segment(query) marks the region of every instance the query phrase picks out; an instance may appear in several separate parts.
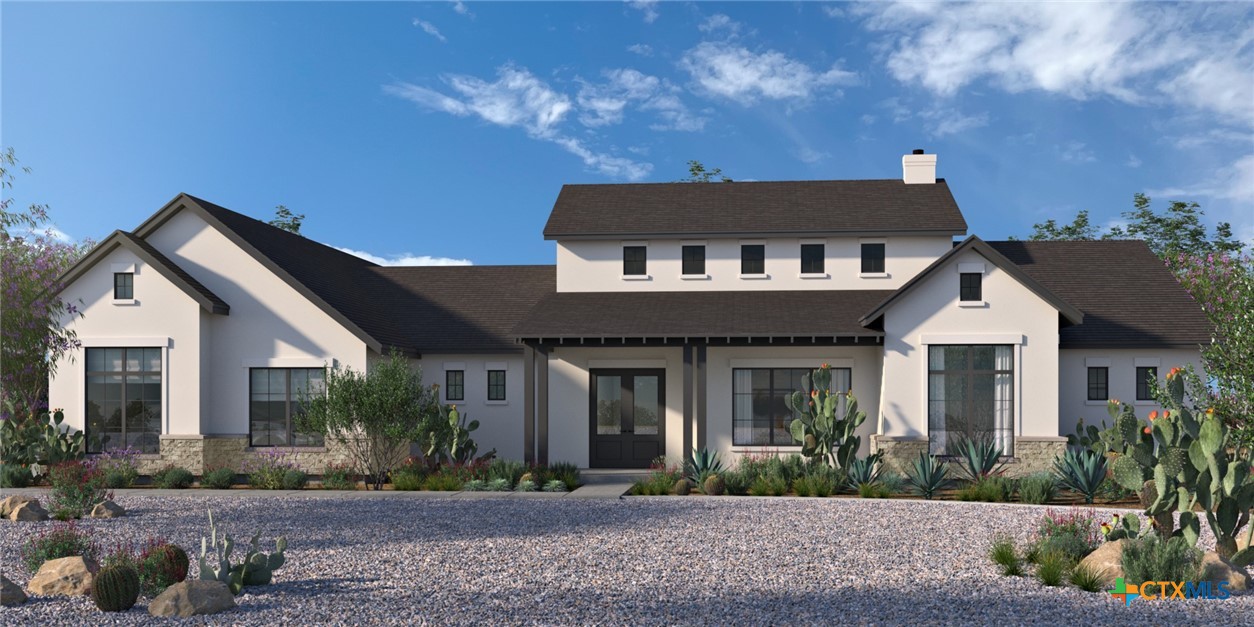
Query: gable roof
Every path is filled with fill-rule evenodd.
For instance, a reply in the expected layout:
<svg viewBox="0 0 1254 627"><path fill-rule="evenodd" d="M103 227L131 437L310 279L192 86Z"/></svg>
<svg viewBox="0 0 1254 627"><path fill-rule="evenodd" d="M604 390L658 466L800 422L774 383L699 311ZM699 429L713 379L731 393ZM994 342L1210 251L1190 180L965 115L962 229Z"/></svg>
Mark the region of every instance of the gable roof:
<svg viewBox="0 0 1254 627"><path fill-rule="evenodd" d="M1084 323L1060 329L1061 348L1100 347L1193 348L1211 341L1212 328L1202 309L1179 283L1172 273L1144 242L1136 240L1108 241L999 241L987 243L1041 284L1084 311Z"/></svg>
<svg viewBox="0 0 1254 627"><path fill-rule="evenodd" d="M204 310L214 314L228 315L230 308L228 304L171 260L147 242L125 231L117 230L97 245L86 255L62 274L55 283L64 287L76 280L119 247L125 248L134 254L147 265L151 267L180 289L200 305Z"/></svg>
<svg viewBox="0 0 1254 627"><path fill-rule="evenodd" d="M935 184L908 184L895 180L778 181L772 182L611 184L563 185L543 232L546 239L811 234L965 234L968 227L944 179L938 179Z"/></svg>
<svg viewBox="0 0 1254 627"><path fill-rule="evenodd" d="M889 297L860 319L861 324L869 325L884 314L890 307L918 287L951 260L967 250L975 251L1055 308L1064 319L1071 324L1080 324L1084 319L1084 313L1073 305L1026 273L1012 261L977 236L972 235L948 251L919 273L904 284Z"/></svg>

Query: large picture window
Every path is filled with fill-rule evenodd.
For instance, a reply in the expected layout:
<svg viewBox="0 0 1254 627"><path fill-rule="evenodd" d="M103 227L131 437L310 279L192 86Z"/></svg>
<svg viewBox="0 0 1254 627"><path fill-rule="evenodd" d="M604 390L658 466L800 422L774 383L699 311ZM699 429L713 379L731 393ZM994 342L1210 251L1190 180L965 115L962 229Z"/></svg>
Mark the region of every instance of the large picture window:
<svg viewBox="0 0 1254 627"><path fill-rule="evenodd" d="M789 431L789 425L796 416L786 405L786 397L802 389L802 376L813 371L809 368L746 368L733 370L733 444L751 446L796 446ZM847 392L851 386L851 368L832 368L832 391Z"/></svg>
<svg viewBox="0 0 1254 627"><path fill-rule="evenodd" d="M160 348L87 348L86 353L86 434L88 452L95 453L130 448L145 453L158 453L162 418L162 352Z"/></svg>
<svg viewBox="0 0 1254 627"><path fill-rule="evenodd" d="M1013 347L1006 345L929 345L928 412L930 450L932 455L953 455L958 453L958 446L964 439L993 441L1001 447L1004 455L1013 455Z"/></svg>
<svg viewBox="0 0 1254 627"><path fill-rule="evenodd" d="M294 422L299 414L303 399L325 393L325 370L321 368L252 368L250 372L250 394L249 439L251 447L303 447L324 445L323 433L302 433Z"/></svg>

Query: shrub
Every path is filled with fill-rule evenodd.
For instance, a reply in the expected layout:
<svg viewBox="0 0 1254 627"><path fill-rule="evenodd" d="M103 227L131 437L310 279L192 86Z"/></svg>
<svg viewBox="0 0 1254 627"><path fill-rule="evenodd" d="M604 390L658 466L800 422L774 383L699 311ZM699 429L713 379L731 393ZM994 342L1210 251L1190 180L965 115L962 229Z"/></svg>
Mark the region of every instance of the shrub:
<svg viewBox="0 0 1254 627"><path fill-rule="evenodd" d="M291 470L298 470L297 465L290 458L289 454L283 451L273 450L267 450L256 454L247 466L245 471L248 476L248 484L255 489L277 490L283 488L287 472Z"/></svg>
<svg viewBox="0 0 1254 627"><path fill-rule="evenodd" d="M669 465L664 457L659 457L652 462L649 475L644 479L636 481L633 485L630 493L634 495L651 496L668 495L677 481L684 477L680 467Z"/></svg>
<svg viewBox="0 0 1254 627"><path fill-rule="evenodd" d="M351 464L343 463L345 464L330 464L325 467L322 474L322 488L330 490L355 490L357 486L357 476Z"/></svg>
<svg viewBox="0 0 1254 627"><path fill-rule="evenodd" d="M0 459L12 464L29 466L33 464L52 465L81 458L84 448L84 433L64 424L64 413L55 409L50 416L49 412L33 413L25 416L15 415L0 421ZM46 386L47 380L46 375L42 384Z"/></svg>
<svg viewBox="0 0 1254 627"><path fill-rule="evenodd" d="M466 491L474 492L487 491L487 485L485 481L477 479L472 479L464 484L462 489Z"/></svg>
<svg viewBox="0 0 1254 627"><path fill-rule="evenodd" d="M72 522L66 523L54 523L51 528L28 539L19 552L23 563L31 573L37 572L44 562L65 557L80 556L95 560L99 552L99 547L93 540L89 530L81 530Z"/></svg>
<svg viewBox="0 0 1254 627"><path fill-rule="evenodd" d="M551 474L552 480L557 480L563 483L567 491L572 491L576 489L580 486L580 474L578 468L574 463L568 462L555 462L548 467Z"/></svg>
<svg viewBox="0 0 1254 627"><path fill-rule="evenodd" d="M515 491L522 492L533 492L537 490L537 486L536 483L528 479L523 479L519 481Z"/></svg>
<svg viewBox="0 0 1254 627"><path fill-rule="evenodd" d="M33 475L28 467L24 465L6 463L0 465L0 488L24 488L30 486L34 479Z"/></svg>
<svg viewBox="0 0 1254 627"><path fill-rule="evenodd" d="M1125 545L1122 560L1125 580L1129 583L1139 584L1146 581L1197 581L1201 579L1200 564L1203 553L1179 537L1163 540L1155 533L1143 537L1131 540Z"/></svg>
<svg viewBox="0 0 1254 627"><path fill-rule="evenodd" d="M305 488L308 482L308 475L302 470L297 469L287 470L283 477L282 486L284 490L301 490Z"/></svg>
<svg viewBox="0 0 1254 627"><path fill-rule="evenodd" d="M50 504L54 514L58 514L61 519L72 518L80 518L88 514L95 505L107 499L112 499L112 493L105 488L103 475L91 462L77 461L70 461L55 465L50 469L49 476L52 488L50 496Z"/></svg>
<svg viewBox="0 0 1254 627"><path fill-rule="evenodd" d="M1020 559L1013 543L1009 538L999 537L994 540L989 552L990 559L999 567L1004 576L1021 576L1023 573Z"/></svg>
<svg viewBox="0 0 1254 627"><path fill-rule="evenodd" d="M796 479L793 484L793 491L799 496L806 497L810 496L819 497L826 497L832 494L838 484L838 472L829 467L816 465L811 467L805 475Z"/></svg>
<svg viewBox="0 0 1254 627"><path fill-rule="evenodd" d="M545 492L567 492L567 485L562 480L554 479L545 484L542 489Z"/></svg>
<svg viewBox="0 0 1254 627"><path fill-rule="evenodd" d="M1057 552L1049 551L1042 554L1037 567L1036 574L1038 580L1044 585L1054 587L1061 585L1068 569L1072 563L1067 556Z"/></svg>
<svg viewBox="0 0 1254 627"><path fill-rule="evenodd" d="M391 475L391 480L394 490L403 491L414 491L424 489L429 472L428 468L418 460L414 458L410 458L403 464L392 470ZM462 482L458 480L459 489Z"/></svg>
<svg viewBox="0 0 1254 627"><path fill-rule="evenodd" d="M97 456L94 462L96 466L104 475L104 481L107 488L131 488L139 474L139 468L138 459L140 451L130 448L113 451L107 451Z"/></svg>
<svg viewBox="0 0 1254 627"><path fill-rule="evenodd" d="M506 492L511 491L512 486L508 480L504 478L498 478L496 479L492 479L487 482L486 488L488 491L501 492Z"/></svg>
<svg viewBox="0 0 1254 627"><path fill-rule="evenodd" d="M905 483L903 477L898 473L891 471L885 471L880 474L878 482L888 495L903 493Z"/></svg>
<svg viewBox="0 0 1254 627"><path fill-rule="evenodd" d="M216 489L229 489L235 482L235 472L232 468L207 468L201 479L201 486L205 488Z"/></svg>
<svg viewBox="0 0 1254 627"><path fill-rule="evenodd" d="M90 594L93 601L100 610L107 612L120 612L125 611L133 607L138 598L140 591L140 577L135 568L129 565L117 565L106 567L97 572L92 579L91 590Z"/></svg>
<svg viewBox="0 0 1254 627"><path fill-rule="evenodd" d="M423 483L423 489L430 491L462 491L465 483L462 478L454 474L448 474L438 473L427 476Z"/></svg>
<svg viewBox="0 0 1254 627"><path fill-rule="evenodd" d="M1095 570L1084 564L1077 564L1071 571L1069 575L1069 581L1078 588L1087 592L1099 592L1104 590L1105 586L1105 579Z"/></svg>
<svg viewBox="0 0 1254 627"><path fill-rule="evenodd" d="M189 557L181 547L163 542L155 542L145 548L138 558L138 568L144 596L156 597L170 586L185 580L189 570Z"/></svg>
<svg viewBox="0 0 1254 627"><path fill-rule="evenodd" d="M487 476L488 480L504 479L512 486L518 483L527 469L526 465L522 462L497 458L492 460L488 465L487 470Z"/></svg>
<svg viewBox="0 0 1254 627"><path fill-rule="evenodd" d="M1003 477L990 476L966 486L959 490L958 497L960 501L1005 502L1009 501L1013 492L1013 482Z"/></svg>
<svg viewBox="0 0 1254 627"><path fill-rule="evenodd" d="M1018 483L1019 498L1022 502L1033 504L1045 504L1052 500L1057 494L1057 483L1051 473L1036 473L1023 478Z"/></svg>
<svg viewBox="0 0 1254 627"><path fill-rule="evenodd" d="M929 455L920 451L919 459L914 461L908 469L905 481L915 493L929 500L948 484L948 467L934 456Z"/></svg>
<svg viewBox="0 0 1254 627"><path fill-rule="evenodd" d="M1086 503L1093 504L1095 496L1106 479L1107 471L1106 456L1089 449L1068 449L1065 454L1054 461L1054 471L1057 475L1062 485L1084 496Z"/></svg>
<svg viewBox="0 0 1254 627"><path fill-rule="evenodd" d="M864 458L855 458L846 469L848 486L852 489L859 490L862 484L872 484L877 483L881 470L880 460L882 456L878 453L873 453Z"/></svg>
<svg viewBox="0 0 1254 627"><path fill-rule="evenodd" d="M975 483L999 475L1003 472L1005 463L1001 461L1003 454L1003 449L990 439L961 439L956 443L959 462L958 467L968 481Z"/></svg>
<svg viewBox="0 0 1254 627"><path fill-rule="evenodd" d="M753 496L782 496L788 491L788 485L783 478L773 475L761 476L754 480L748 489L748 493Z"/></svg>
<svg viewBox="0 0 1254 627"><path fill-rule="evenodd" d="M866 483L857 484L857 492L861 498L888 498L893 493L885 486L876 482Z"/></svg>
<svg viewBox="0 0 1254 627"><path fill-rule="evenodd" d="M189 488L192 484L194 480L193 474L187 469L175 466L168 466L152 475L152 481L158 488L165 489L182 489Z"/></svg>
<svg viewBox="0 0 1254 627"><path fill-rule="evenodd" d="M736 495L743 495L747 494L750 482L745 473L738 469L736 470L726 471L720 476L724 479L725 489L727 494Z"/></svg>
<svg viewBox="0 0 1254 627"><path fill-rule="evenodd" d="M707 449L694 450L684 466L685 476L693 483L697 485L703 485L707 478L712 475L721 474L724 469L718 453Z"/></svg>
<svg viewBox="0 0 1254 627"><path fill-rule="evenodd" d="M1050 509L1038 524L1034 549L1039 561L1051 554L1063 556L1072 563L1077 563L1096 548L1102 541L1101 535L1094 523L1094 514L1090 511L1071 511L1057 512Z"/></svg>

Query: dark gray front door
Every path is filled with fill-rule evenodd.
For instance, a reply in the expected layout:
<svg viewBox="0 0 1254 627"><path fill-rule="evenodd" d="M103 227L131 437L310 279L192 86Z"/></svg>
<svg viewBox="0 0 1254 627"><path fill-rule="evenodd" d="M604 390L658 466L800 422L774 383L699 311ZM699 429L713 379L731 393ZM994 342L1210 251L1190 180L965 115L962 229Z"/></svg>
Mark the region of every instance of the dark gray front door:
<svg viewBox="0 0 1254 627"><path fill-rule="evenodd" d="M665 371L660 369L591 370L590 407L590 468L647 468L653 459L664 454L665 398L664 385Z"/></svg>

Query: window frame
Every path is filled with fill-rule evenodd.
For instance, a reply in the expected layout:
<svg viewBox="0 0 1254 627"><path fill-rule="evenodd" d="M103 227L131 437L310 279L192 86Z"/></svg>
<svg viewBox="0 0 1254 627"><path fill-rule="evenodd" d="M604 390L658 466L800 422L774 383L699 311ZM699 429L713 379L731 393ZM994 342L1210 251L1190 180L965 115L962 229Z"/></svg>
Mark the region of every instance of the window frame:
<svg viewBox="0 0 1254 627"><path fill-rule="evenodd" d="M134 299L134 272L113 272L114 283L113 288L113 299L126 301ZM124 294L119 290L125 290ZM122 280L121 284L118 280Z"/></svg>
<svg viewBox="0 0 1254 627"><path fill-rule="evenodd" d="M706 246L701 244L685 244L681 246L681 274L684 276L704 276L706 273ZM690 255L690 253L699 253L699 260L697 254ZM690 268L690 264L699 264Z"/></svg>
<svg viewBox="0 0 1254 627"><path fill-rule="evenodd" d="M507 401L507 370L487 370L487 400L490 402L502 402ZM494 382L494 376L499 376L499 382ZM499 392L499 396L494 396L494 390Z"/></svg>
<svg viewBox="0 0 1254 627"><path fill-rule="evenodd" d="M753 244L741 243L740 275L745 276L760 276L765 275L765 244ZM748 264L753 263L760 264L760 267L754 272ZM754 251L759 254L749 255L750 251Z"/></svg>
<svg viewBox="0 0 1254 627"><path fill-rule="evenodd" d="M791 434L787 435L786 442L776 442L776 432L773 426L768 427L768 441L764 443L760 442L745 442L737 440L737 424L748 424L752 429L755 422L752 414L748 419L738 418L737 413L737 396L744 396L752 397L757 393L752 388L747 392L737 392L735 383L737 371L770 371L770 382L767 392L767 398L772 399L785 388L776 386L775 381L778 371L792 371L801 370L807 372L813 372L816 368L801 366L796 367L732 367L732 410L731 414L733 442L733 447L800 447L801 445L793 441ZM837 379L837 371L846 371L852 387L852 367L833 367L833 380ZM799 389L791 388L791 380L787 389L790 393ZM789 425L784 426L786 432ZM848 392L844 391L842 395Z"/></svg>
<svg viewBox="0 0 1254 627"><path fill-rule="evenodd" d="M1157 382L1158 376L1158 366L1135 366L1136 395L1135 401L1155 401L1152 389L1148 382L1152 379Z"/></svg>
<svg viewBox="0 0 1254 627"><path fill-rule="evenodd" d="M862 274L881 274L886 273L886 243L882 242L862 242L860 245L860 252L861 262L860 266ZM868 255L868 251L877 251L879 255Z"/></svg>
<svg viewBox="0 0 1254 627"><path fill-rule="evenodd" d="M799 252L800 258L800 273L803 275L822 275L826 273L825 266L825 244L821 243L801 243ZM813 255L817 248L817 258L812 257L807 260L807 249ZM808 269L807 265L808 261L811 265Z"/></svg>
<svg viewBox="0 0 1254 627"><path fill-rule="evenodd" d="M1110 368L1107 366L1087 366L1087 380L1086 401L1098 401L1105 402L1109 401L1110 396L1109 389L1109 372ZM1094 381L1094 374L1100 375L1100 381ZM1100 391L1102 395L1096 396L1093 392Z"/></svg>
<svg viewBox="0 0 1254 627"><path fill-rule="evenodd" d="M647 245L641 244L622 245L622 255L623 261L622 272L624 277L643 277L648 275L648 260ZM629 258L629 255L639 253L639 259ZM633 271L637 269L633 264L639 264L638 268L639 272Z"/></svg>
<svg viewBox="0 0 1254 627"><path fill-rule="evenodd" d="M129 448L127 441L127 407L128 403L126 378L134 376L142 377L157 376L160 381L160 391L158 402L162 422L164 421L165 403L165 381L164 377L165 357L164 352L160 347L150 346L109 347L86 347L84 354L84 421L83 425L84 449L86 453L95 454L117 449L109 449L102 447L97 450L92 450L92 435L89 431L90 426L89 413L91 377L97 376L122 378L119 400L121 410L122 448ZM122 350L122 370L114 371L107 370L95 371L87 369L91 361L88 356L91 351ZM127 353L132 350L157 350L161 364L161 369L157 371L143 370L127 370ZM156 454L160 451L158 443L158 449L144 454ZM164 428L159 427L157 435L164 433Z"/></svg>
<svg viewBox="0 0 1254 627"><path fill-rule="evenodd" d="M927 375L925 396L927 404L928 452L939 457L952 458L942 450L938 452L933 449L935 443L931 436L933 431L932 418L932 403L947 401L934 399L932 393L931 376L936 375L944 376L952 373L964 377L966 382L963 398L966 415L975 415L975 375L994 375L994 386L998 375L1006 375L1010 376L1009 397L1002 400L1007 404L1009 415L1009 446L1002 447L1002 458L1014 457L1014 426L1017 418L1015 413L1017 380L1015 370L1016 359L1014 344L928 344L925 356L927 367ZM931 366L931 350L959 347L966 349L966 368L958 370L944 368L934 370ZM975 369L975 348L990 347L994 349L994 368ZM1008 348L1010 352L1010 369L996 369L996 351L998 347ZM994 406L993 433L997 431L996 409Z"/></svg>
<svg viewBox="0 0 1254 627"><path fill-rule="evenodd" d="M259 449L309 449L326 448L325 434L302 434L311 437L316 437L318 443L294 445L296 431L293 424L293 416L292 371L298 370L311 371L319 371L323 373L323 384L325 393L326 377L326 367L270 367L261 366L248 368L248 392L249 400L248 423L248 448ZM286 444L257 444L254 439L252 406L253 400L253 372L259 370L284 372L284 425L288 439Z"/></svg>
<svg viewBox="0 0 1254 627"><path fill-rule="evenodd" d="M965 303L980 302L984 302L982 291L982 280L983 274L978 272L963 272L959 274L960 281L959 288L959 301Z"/></svg>
<svg viewBox="0 0 1254 627"><path fill-rule="evenodd" d="M450 401L465 401L465 370L461 369L451 369L445 371L446 378L445 385L445 400ZM453 375L457 375L458 381L454 384L453 379ZM455 397L453 391L458 390Z"/></svg>

